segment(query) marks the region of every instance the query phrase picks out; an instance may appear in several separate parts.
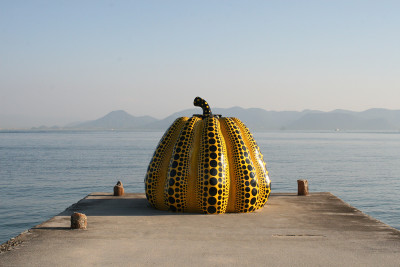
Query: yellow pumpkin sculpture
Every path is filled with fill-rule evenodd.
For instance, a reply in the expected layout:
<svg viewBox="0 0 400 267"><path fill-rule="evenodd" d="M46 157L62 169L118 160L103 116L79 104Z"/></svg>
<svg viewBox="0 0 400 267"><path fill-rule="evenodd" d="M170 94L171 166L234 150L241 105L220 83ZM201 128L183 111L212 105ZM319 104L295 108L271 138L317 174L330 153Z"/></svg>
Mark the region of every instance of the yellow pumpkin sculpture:
<svg viewBox="0 0 400 267"><path fill-rule="evenodd" d="M238 118L221 117L221 115L213 115L207 102L199 97L194 99L194 105L203 108L203 115L194 115L190 118L186 117L179 117L167 130L159 143L150 162L145 179L145 188L146 196L150 204L157 209L181 212L213 213L238 212L251 212L264 206L270 194L270 181L264 160L260 150L247 127Z"/></svg>

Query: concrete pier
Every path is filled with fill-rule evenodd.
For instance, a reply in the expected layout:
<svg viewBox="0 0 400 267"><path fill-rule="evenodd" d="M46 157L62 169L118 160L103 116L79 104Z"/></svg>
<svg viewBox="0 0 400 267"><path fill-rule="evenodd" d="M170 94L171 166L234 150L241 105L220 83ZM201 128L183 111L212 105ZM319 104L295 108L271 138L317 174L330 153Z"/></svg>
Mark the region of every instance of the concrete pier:
<svg viewBox="0 0 400 267"><path fill-rule="evenodd" d="M57 216L35 227L18 237L21 243L10 250L0 254L0 266L154 266L393 266L400 266L400 232L373 218L368 216L329 193L312 193L305 197L282 193L272 194L265 208L256 212L244 214L205 215L199 214L179 214L156 210L149 207L144 195L127 193L123 196L115 196L111 193L92 193ZM70 217L73 212L80 212L87 215L87 230L70 230Z"/></svg>

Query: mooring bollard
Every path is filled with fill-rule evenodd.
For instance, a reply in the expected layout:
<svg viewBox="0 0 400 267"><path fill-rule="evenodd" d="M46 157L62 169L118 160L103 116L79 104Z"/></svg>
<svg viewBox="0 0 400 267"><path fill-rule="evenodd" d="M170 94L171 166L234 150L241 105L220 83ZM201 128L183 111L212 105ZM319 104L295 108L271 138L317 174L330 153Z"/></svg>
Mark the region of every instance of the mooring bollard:
<svg viewBox="0 0 400 267"><path fill-rule="evenodd" d="M124 189L121 181L118 181L116 185L114 187L114 196L120 196L124 195Z"/></svg>
<svg viewBox="0 0 400 267"><path fill-rule="evenodd" d="M305 195L305 196L309 194L308 185L308 181L304 179L300 180L297 180L298 184L298 195Z"/></svg>
<svg viewBox="0 0 400 267"><path fill-rule="evenodd" d="M71 229L87 229L87 217L85 214L76 212L71 215Z"/></svg>

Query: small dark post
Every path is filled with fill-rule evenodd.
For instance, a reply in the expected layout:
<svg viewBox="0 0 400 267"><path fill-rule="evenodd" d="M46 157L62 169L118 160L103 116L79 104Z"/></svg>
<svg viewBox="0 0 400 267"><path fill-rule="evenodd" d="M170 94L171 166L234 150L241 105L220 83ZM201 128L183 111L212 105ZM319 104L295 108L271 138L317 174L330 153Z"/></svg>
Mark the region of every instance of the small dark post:
<svg viewBox="0 0 400 267"><path fill-rule="evenodd" d="M124 195L124 189L121 181L117 181L119 182L114 186L114 196L120 196Z"/></svg>
<svg viewBox="0 0 400 267"><path fill-rule="evenodd" d="M298 195L303 195L305 196L309 194L308 185L308 181L303 179L301 180L297 180L298 186Z"/></svg>
<svg viewBox="0 0 400 267"><path fill-rule="evenodd" d="M87 229L87 217L85 214L76 212L71 215L71 229Z"/></svg>

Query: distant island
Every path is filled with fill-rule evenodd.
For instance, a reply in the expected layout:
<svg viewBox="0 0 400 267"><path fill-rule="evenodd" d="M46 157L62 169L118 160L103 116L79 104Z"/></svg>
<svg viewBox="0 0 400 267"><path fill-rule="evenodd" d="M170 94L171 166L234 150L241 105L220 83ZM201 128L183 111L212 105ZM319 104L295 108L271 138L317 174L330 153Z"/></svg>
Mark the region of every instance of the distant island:
<svg viewBox="0 0 400 267"><path fill-rule="evenodd" d="M295 111L268 111L258 108L250 108L246 109L239 107L233 107L231 108L217 108L213 109L213 114L221 114L226 117L236 117L240 119L253 131L282 130L326 130L330 131L353 130L396 131L400 131L400 110L375 109L371 109L361 112L357 112L345 110L336 110L329 112L325 112L313 110ZM162 131L167 129L176 118L183 116L190 116L200 113L199 109L188 109L173 114L161 120L148 116L133 116L122 110L113 111L98 119L90 121L66 125L62 127L55 126L51 127L42 126L37 128L33 128L33 130L125 130L143 130Z"/></svg>

